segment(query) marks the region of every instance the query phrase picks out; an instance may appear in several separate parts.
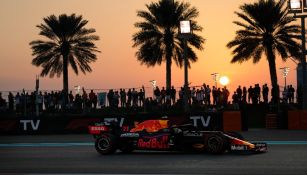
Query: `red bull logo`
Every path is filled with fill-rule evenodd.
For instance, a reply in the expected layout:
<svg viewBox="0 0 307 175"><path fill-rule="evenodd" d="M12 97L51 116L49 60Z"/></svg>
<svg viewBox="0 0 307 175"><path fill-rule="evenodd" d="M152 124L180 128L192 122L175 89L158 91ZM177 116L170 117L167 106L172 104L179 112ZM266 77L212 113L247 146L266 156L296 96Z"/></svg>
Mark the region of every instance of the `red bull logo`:
<svg viewBox="0 0 307 175"><path fill-rule="evenodd" d="M136 145L140 148L155 149L160 149L162 150L169 149L168 140L169 140L169 136L167 135L158 135L160 136L149 137L145 137L138 139L138 144Z"/></svg>
<svg viewBox="0 0 307 175"><path fill-rule="evenodd" d="M168 126L168 120L149 120L145 121L141 123L136 125L137 126L129 131L132 132L137 132L145 130L145 131L150 132L157 132L161 129L167 128Z"/></svg>

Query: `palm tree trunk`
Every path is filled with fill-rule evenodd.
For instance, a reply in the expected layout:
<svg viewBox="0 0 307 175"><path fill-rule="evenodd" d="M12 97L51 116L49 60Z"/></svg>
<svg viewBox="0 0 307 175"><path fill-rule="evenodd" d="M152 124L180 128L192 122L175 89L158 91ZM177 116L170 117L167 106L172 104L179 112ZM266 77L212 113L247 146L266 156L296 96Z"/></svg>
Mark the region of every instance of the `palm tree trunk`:
<svg viewBox="0 0 307 175"><path fill-rule="evenodd" d="M68 55L63 55L63 100L62 98L63 102L64 108L66 108L66 106L68 103Z"/></svg>
<svg viewBox="0 0 307 175"><path fill-rule="evenodd" d="M166 62L166 89L170 89L171 87L171 66L172 62L171 57L168 57L167 55Z"/></svg>
<svg viewBox="0 0 307 175"><path fill-rule="evenodd" d="M164 43L165 41L166 49L166 67L166 89L171 89L171 72L172 58L173 44L172 39L173 41L173 35L170 28L167 28L165 32Z"/></svg>
<svg viewBox="0 0 307 175"><path fill-rule="evenodd" d="M273 95L274 103L277 104L277 110L279 110L280 96L279 91L279 87L277 77L276 66L275 59L275 55L274 55L272 47L271 46L267 48L267 54L268 58L269 66L271 81L273 89Z"/></svg>

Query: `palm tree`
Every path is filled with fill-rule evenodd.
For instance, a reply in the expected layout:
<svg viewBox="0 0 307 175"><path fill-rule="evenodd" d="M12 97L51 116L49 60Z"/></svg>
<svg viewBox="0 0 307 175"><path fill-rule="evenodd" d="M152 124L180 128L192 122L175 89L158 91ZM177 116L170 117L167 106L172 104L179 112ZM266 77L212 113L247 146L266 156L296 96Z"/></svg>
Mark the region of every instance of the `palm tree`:
<svg viewBox="0 0 307 175"><path fill-rule="evenodd" d="M90 72L92 71L91 66L90 68L89 63L96 61L97 57L96 58L95 52L99 52L96 47L93 41L100 40L98 36L92 34L96 31L92 28L88 29L84 26L89 22L83 19L81 15L77 16L73 14L69 16L65 14L63 14L58 17L54 15L49 16L43 19L45 23L36 26L40 29L40 35L46 38L46 40L35 40L30 43L33 52L32 54L34 57L32 61L32 64L38 67L40 66L43 68L40 75L44 77L45 76L49 75L51 78L55 76L60 77L63 72L63 92L65 96L65 104L67 103L68 85L68 66L70 65L73 71L78 75L80 69L82 73Z"/></svg>
<svg viewBox="0 0 307 175"><path fill-rule="evenodd" d="M189 3L166 0L161 0L158 2L153 2L145 7L147 7L147 11L138 11L137 16L142 18L143 21L135 23L135 27L139 29L139 31L133 35L134 47L140 47L136 54L137 59L143 64L147 65L148 67L157 65L161 65L162 62L166 62L166 88L171 88L171 70L172 60L175 61L176 65L182 67L183 63L183 56L184 44L180 37L178 30L179 22L182 20L191 20L191 27L194 32L188 42L187 54L189 62L188 63L190 68L191 62L196 62L198 58L194 51L192 50L191 45L197 49L202 50L203 48L204 38L194 33L198 31L202 31L202 27L198 25L194 19L200 14L195 7L191 7Z"/></svg>
<svg viewBox="0 0 307 175"><path fill-rule="evenodd" d="M252 59L255 64L259 62L263 55L265 55L269 64L270 76L273 89L273 96L275 103L279 104L279 88L277 79L276 66L275 60L278 54L284 62L290 57L299 58L300 52L300 47L297 41L300 37L299 33L300 31L300 26L289 24L296 19L288 15L288 9L283 7L287 4L285 0L281 0L277 2L274 0L260 0L257 2L240 6L241 12L234 12L243 22L234 21L235 24L243 28L237 31L235 39L227 44L227 48L234 48L231 63L241 63Z"/></svg>

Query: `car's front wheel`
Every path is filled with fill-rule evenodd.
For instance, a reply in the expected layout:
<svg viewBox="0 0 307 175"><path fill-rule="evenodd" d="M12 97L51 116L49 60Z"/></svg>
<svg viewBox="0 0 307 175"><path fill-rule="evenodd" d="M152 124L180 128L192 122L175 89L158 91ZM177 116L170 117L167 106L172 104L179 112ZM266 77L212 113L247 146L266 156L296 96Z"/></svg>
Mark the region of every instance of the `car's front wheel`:
<svg viewBox="0 0 307 175"><path fill-rule="evenodd" d="M103 155L112 154L116 151L117 147L116 146L116 139L114 135L110 134L102 134L101 136L96 139L95 143L95 147L97 151L98 152Z"/></svg>
<svg viewBox="0 0 307 175"><path fill-rule="evenodd" d="M212 154L219 154L224 153L226 149L225 148L225 143L226 145L225 139L221 136L216 134L212 134L208 136L206 140L206 151Z"/></svg>

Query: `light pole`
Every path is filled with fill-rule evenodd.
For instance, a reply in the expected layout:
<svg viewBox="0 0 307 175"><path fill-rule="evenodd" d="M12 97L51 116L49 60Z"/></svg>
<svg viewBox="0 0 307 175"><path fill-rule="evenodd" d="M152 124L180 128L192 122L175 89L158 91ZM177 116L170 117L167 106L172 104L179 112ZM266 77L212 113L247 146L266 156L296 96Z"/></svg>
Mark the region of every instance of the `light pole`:
<svg viewBox="0 0 307 175"><path fill-rule="evenodd" d="M192 31L191 30L191 21L187 20L183 20L185 21L180 21L180 26L179 30L180 36L183 40L184 44L184 80L184 109L185 113L187 113L189 112L188 97L188 67L187 50L187 40L192 37L191 36Z"/></svg>
<svg viewBox="0 0 307 175"><path fill-rule="evenodd" d="M284 87L288 86L287 85L286 80L286 78L289 72L290 68L288 67L283 67L279 69L283 72L282 73L284 78L285 86Z"/></svg>
<svg viewBox="0 0 307 175"><path fill-rule="evenodd" d="M305 29L305 19L307 16L302 14L303 12L307 12L307 4L306 0L303 1L303 4L301 0L289 0L289 9L290 9L289 13L294 13L294 18L300 18L301 20L301 34L302 38L301 51L301 57L302 75L302 80L303 78L302 84L303 84L302 87L301 86L301 84L298 83L298 88L303 88L302 89L303 99L303 109L307 109L307 91L306 72L306 49L305 42L306 44ZM301 14L302 15L297 15L297 14Z"/></svg>
<svg viewBox="0 0 307 175"><path fill-rule="evenodd" d="M212 73L211 75L213 78L215 84L215 88L217 88L217 82L219 77L219 73Z"/></svg>

